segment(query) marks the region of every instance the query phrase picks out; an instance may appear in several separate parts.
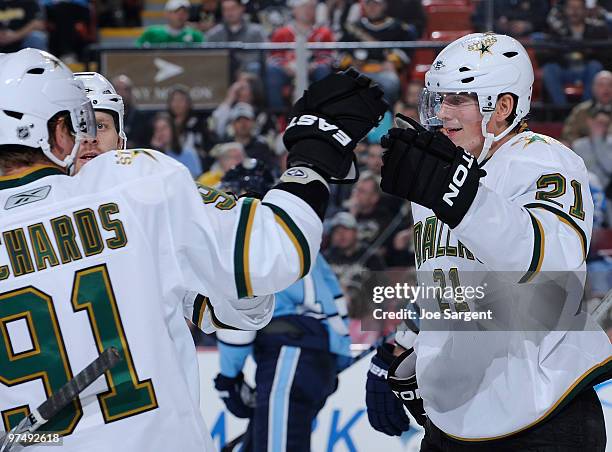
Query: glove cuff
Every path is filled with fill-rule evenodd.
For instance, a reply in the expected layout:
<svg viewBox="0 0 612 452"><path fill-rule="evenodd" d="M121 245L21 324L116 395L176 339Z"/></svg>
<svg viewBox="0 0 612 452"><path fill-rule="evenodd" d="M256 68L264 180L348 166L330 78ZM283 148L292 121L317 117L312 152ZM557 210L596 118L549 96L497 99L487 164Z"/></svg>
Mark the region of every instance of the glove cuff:
<svg viewBox="0 0 612 452"><path fill-rule="evenodd" d="M376 355L372 358L370 366L369 372L375 375L386 379L388 374L388 369L391 364L394 360L393 352L394 348L393 344L389 343L384 343L383 345L377 348Z"/></svg>
<svg viewBox="0 0 612 452"><path fill-rule="evenodd" d="M345 179L350 172L353 161L353 152L349 149L343 149L339 146L333 144L329 141L320 137L310 135L309 137L301 139L291 146L287 146L289 153L287 163L288 167L305 166L311 167L322 175L329 181L333 179Z"/></svg>

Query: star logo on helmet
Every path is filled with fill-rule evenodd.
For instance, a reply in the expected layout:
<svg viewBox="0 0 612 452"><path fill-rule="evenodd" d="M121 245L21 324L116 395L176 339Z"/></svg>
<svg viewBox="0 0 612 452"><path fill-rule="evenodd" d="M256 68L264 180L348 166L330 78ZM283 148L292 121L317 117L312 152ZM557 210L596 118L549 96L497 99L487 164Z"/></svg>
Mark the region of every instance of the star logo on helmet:
<svg viewBox="0 0 612 452"><path fill-rule="evenodd" d="M439 70L444 67L445 67L445 65L441 60L437 60L433 65L434 70Z"/></svg>
<svg viewBox="0 0 612 452"><path fill-rule="evenodd" d="M497 37L494 35L488 35L480 40L469 45L467 48L468 51L476 51L480 52L480 57L484 56L487 53L492 54L491 48L497 41Z"/></svg>

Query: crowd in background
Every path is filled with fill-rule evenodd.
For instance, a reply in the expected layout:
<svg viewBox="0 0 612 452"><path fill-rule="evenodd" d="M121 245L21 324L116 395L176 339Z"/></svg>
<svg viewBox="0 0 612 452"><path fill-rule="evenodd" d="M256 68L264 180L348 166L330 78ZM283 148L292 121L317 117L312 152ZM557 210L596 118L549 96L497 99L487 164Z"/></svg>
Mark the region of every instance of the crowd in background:
<svg viewBox="0 0 612 452"><path fill-rule="evenodd" d="M168 93L166 110L153 113L138 110L131 81L125 74L111 80L126 104L125 128L129 147L148 147L163 151L184 164L202 185L216 186L228 170L250 157L264 162L275 176L284 170L286 153L281 139L291 101L296 64L293 51L280 50L269 53L263 61L253 52L231 53L231 84L223 101L213 111L195 111L187 87L177 86ZM423 85L422 77L415 77L414 53L399 49L360 49L348 51L321 50L309 52L308 73L310 81L318 80L335 70L354 66L382 85L391 108L382 125L357 147L361 178L354 186L333 185L326 223L323 253L338 275L350 301L349 315L354 318L367 317L372 306L359 295L388 268L409 268L415 264L409 210L404 203L382 193L379 184L382 150L378 139L391 125L393 112L417 117L418 97ZM186 0L169 0L164 4L165 24L146 26L136 42L140 47L168 43L233 42L293 43L300 34L310 42L365 42L410 41L433 38L425 8L421 0L203 0L195 5ZM595 202L595 228L612 228L612 166L612 53L609 47L572 46L566 53L539 48L532 54L546 103L566 109L560 139L584 159L592 179L591 191ZM144 0L0 0L0 52L10 52L29 46L49 50L67 62L81 61L86 46L96 41L98 27L140 27ZM572 0L556 1L532 0L487 0L465 3L472 7L471 26L472 31L486 31L490 3L494 9L493 30L529 42L575 42L608 39L612 30L612 0ZM594 275L590 292L599 297L612 286L612 258L596 250L590 254L590 268Z"/></svg>

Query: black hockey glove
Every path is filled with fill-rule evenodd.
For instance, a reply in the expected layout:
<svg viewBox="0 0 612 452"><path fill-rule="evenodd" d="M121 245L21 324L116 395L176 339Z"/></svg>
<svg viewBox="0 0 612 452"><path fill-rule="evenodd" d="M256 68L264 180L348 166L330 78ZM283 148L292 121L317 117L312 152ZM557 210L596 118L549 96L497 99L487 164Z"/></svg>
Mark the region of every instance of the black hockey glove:
<svg viewBox="0 0 612 452"><path fill-rule="evenodd" d="M368 419L371 426L378 431L390 436L400 436L410 428L410 419L404 410L402 404L394 395L387 381L387 370L394 358L393 353L394 345L387 343L379 347L376 353L372 359L367 377L366 388L366 403Z"/></svg>
<svg viewBox="0 0 612 452"><path fill-rule="evenodd" d="M409 349L396 358L389 368L388 372L387 381L393 392L400 400L410 413L415 419L419 425L424 426L426 419L426 414L423 407L423 402L420 395L417 383L415 370L416 360L416 356L413 352L413 349Z"/></svg>
<svg viewBox="0 0 612 452"><path fill-rule="evenodd" d="M290 114L290 122L283 136L283 141L288 151L288 167L305 166L313 168L331 182L340 183L354 182L357 177L356 157L353 152L357 144L372 128L377 127L389 105L383 100L383 91L367 77L352 69L330 75L312 84L295 104Z"/></svg>
<svg viewBox="0 0 612 452"><path fill-rule="evenodd" d="M250 418L253 416L255 404L255 390L248 385L245 381L241 371L236 377L228 377L221 374L218 374L214 381L215 387L228 410L237 417L242 418Z"/></svg>
<svg viewBox="0 0 612 452"><path fill-rule="evenodd" d="M437 217L451 228L456 227L466 214L476 195L480 178L487 174L480 168L475 158L461 148L454 145L451 140L442 133L429 131L413 120L403 116L399 118L413 126L406 128L392 128L387 135L382 138L381 144L384 148L381 187L384 192L404 198L433 210Z"/></svg>

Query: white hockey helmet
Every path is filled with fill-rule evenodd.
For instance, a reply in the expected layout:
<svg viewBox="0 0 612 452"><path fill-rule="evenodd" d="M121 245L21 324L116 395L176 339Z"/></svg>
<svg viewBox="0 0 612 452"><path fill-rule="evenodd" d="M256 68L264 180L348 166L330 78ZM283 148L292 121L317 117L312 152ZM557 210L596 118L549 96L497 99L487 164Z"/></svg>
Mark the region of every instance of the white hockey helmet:
<svg viewBox="0 0 612 452"><path fill-rule="evenodd" d="M37 49L27 48L14 53L0 54L0 145L19 145L35 148L41 148L47 158L61 167L70 168L78 150L80 141L84 138L95 138L96 132L94 111L81 83L74 76L68 67L53 55ZM56 114L64 111L69 113L75 140L72 152L62 161L52 153L49 142L48 121Z"/></svg>
<svg viewBox="0 0 612 452"><path fill-rule="evenodd" d="M112 84L102 75L96 72L79 72L74 74L77 79L81 80L85 87L86 93L92 104L94 110L106 110L113 114L118 130L119 137L123 140L123 147L125 150L127 143L127 138L124 129L124 119L125 109L123 99L116 91Z"/></svg>
<svg viewBox="0 0 612 452"><path fill-rule="evenodd" d="M482 125L482 133L485 138L485 144L479 158L479 162L485 159L492 143L506 136L529 113L534 77L533 68L527 52L520 42L509 36L490 33L474 33L455 40L441 51L425 76L425 86L419 107L420 122L425 126L441 126L442 122L436 117L445 93L469 93L477 96L480 111L483 116ZM497 135L487 132L486 127L496 106L497 97L504 93L511 93L517 97L516 115L507 129Z"/></svg>

